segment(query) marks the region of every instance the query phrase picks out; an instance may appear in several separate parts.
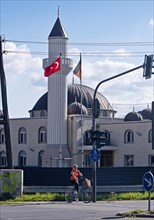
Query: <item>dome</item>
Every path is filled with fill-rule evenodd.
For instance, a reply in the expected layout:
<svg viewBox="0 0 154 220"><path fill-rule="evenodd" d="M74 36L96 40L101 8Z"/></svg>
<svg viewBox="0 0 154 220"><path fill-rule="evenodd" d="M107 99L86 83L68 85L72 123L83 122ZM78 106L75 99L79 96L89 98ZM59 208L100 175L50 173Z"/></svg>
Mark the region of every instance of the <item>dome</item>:
<svg viewBox="0 0 154 220"><path fill-rule="evenodd" d="M148 109L145 109L141 111L138 112L142 115L143 119L148 119L152 120L152 110L147 108Z"/></svg>
<svg viewBox="0 0 154 220"><path fill-rule="evenodd" d="M83 105L80 104L82 103L79 103L75 101L75 102L70 104L68 107L68 115L79 114L81 114L81 105L82 107L82 114L86 115L87 114L88 114L87 108Z"/></svg>
<svg viewBox="0 0 154 220"><path fill-rule="evenodd" d="M31 110L28 112L35 111L40 111L38 110L42 111L40 110L46 110L47 112L47 93L45 93L45 94L41 96L39 100L37 101L32 110Z"/></svg>
<svg viewBox="0 0 154 220"><path fill-rule="evenodd" d="M142 121L143 119L141 114L137 112L133 111L134 112L130 112L125 116L124 121Z"/></svg>
<svg viewBox="0 0 154 220"><path fill-rule="evenodd" d="M72 84L68 86L68 106L76 101L78 103L80 103L81 102L81 98L82 96L82 103L88 110L88 108L92 108L93 97L94 91L93 89L87 86L83 85L76 84ZM36 103L33 108L29 112L41 110L46 110L47 112L47 99L48 93L45 93L44 95L40 97L40 98ZM101 93L97 92L96 97L98 100L100 104L100 108L105 110L109 110L113 111L113 109L111 105L108 101Z"/></svg>

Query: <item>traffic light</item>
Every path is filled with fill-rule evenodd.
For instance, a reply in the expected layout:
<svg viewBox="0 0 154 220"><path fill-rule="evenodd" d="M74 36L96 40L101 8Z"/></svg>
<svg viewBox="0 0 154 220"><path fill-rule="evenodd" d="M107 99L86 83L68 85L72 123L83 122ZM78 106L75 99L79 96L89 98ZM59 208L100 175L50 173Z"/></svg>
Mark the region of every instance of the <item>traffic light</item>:
<svg viewBox="0 0 154 220"><path fill-rule="evenodd" d="M93 135L92 140L93 144L95 142L97 148L101 148L102 146L106 145L107 141L106 132L102 132L98 130L94 130L96 131L92 131L92 137Z"/></svg>
<svg viewBox="0 0 154 220"><path fill-rule="evenodd" d="M85 130L84 140L84 144L88 145L92 145L93 144L92 135L92 130L87 130L86 132Z"/></svg>
<svg viewBox="0 0 154 220"><path fill-rule="evenodd" d="M144 63L143 68L143 77L145 77L145 79L151 78L153 63L153 55L145 55Z"/></svg>
<svg viewBox="0 0 154 220"><path fill-rule="evenodd" d="M97 98L94 99L93 107L92 111L93 115L94 118L98 118L98 117L100 113L100 104Z"/></svg>

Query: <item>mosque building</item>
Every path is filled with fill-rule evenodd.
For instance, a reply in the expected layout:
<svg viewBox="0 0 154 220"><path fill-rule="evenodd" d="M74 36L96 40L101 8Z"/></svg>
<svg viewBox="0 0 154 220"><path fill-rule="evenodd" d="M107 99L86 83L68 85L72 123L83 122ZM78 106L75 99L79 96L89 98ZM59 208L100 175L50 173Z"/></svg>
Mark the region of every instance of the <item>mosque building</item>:
<svg viewBox="0 0 154 220"><path fill-rule="evenodd" d="M58 15L57 19L48 37L48 58L42 60L44 69L61 55L61 69L48 77L48 92L42 95L29 112L30 118L20 118L10 119L11 141L12 145L13 161L14 166L66 167L69 167L76 162L81 167L91 167L92 161L90 157L90 153L92 149L92 144L88 142L87 133L92 127L92 106L94 90L85 85L72 84L68 85L67 76L73 68L73 60L67 57L68 37ZM116 112L110 103L101 93L97 92L96 96L100 105L100 112L99 116L96 120L96 128L101 131L105 131L108 138L108 142L100 148L101 157L97 164L98 167L154 166L154 152L152 148L152 114L151 109L147 108L138 112L133 111L129 113L123 118L116 118ZM3 125L0 125L0 167L5 167L7 163L6 159L5 136ZM81 103L82 96L82 105Z"/></svg>

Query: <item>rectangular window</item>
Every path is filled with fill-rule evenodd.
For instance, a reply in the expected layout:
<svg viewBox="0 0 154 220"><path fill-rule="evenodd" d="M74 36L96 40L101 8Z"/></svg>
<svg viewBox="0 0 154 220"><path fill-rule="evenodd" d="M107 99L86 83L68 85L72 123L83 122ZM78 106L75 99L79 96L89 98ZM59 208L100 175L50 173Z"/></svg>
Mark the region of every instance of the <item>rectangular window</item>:
<svg viewBox="0 0 154 220"><path fill-rule="evenodd" d="M2 133L1 136L1 143L4 144L5 144L5 134Z"/></svg>
<svg viewBox="0 0 154 220"><path fill-rule="evenodd" d="M124 166L129 167L134 166L134 155L124 155Z"/></svg>
<svg viewBox="0 0 154 220"><path fill-rule="evenodd" d="M154 155L149 155L149 166L154 166Z"/></svg>
<svg viewBox="0 0 154 220"><path fill-rule="evenodd" d="M0 161L0 165L2 166L6 166L7 165L6 160L6 156L1 156Z"/></svg>
<svg viewBox="0 0 154 220"><path fill-rule="evenodd" d="M84 157L84 166L88 167L91 166L91 160L89 154L85 154Z"/></svg>

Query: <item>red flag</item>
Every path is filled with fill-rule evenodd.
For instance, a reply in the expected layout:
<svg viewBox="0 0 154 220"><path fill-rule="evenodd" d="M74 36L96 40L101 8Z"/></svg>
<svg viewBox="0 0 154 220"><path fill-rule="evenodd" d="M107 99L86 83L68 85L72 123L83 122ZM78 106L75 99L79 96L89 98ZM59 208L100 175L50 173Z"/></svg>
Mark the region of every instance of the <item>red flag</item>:
<svg viewBox="0 0 154 220"><path fill-rule="evenodd" d="M44 75L46 77L48 77L52 74L59 71L61 66L60 63L61 63L60 60L61 62L60 58L61 57L58 58L50 65L45 68Z"/></svg>

